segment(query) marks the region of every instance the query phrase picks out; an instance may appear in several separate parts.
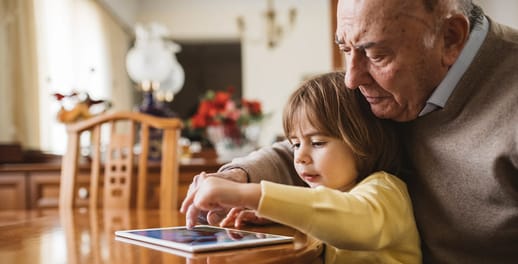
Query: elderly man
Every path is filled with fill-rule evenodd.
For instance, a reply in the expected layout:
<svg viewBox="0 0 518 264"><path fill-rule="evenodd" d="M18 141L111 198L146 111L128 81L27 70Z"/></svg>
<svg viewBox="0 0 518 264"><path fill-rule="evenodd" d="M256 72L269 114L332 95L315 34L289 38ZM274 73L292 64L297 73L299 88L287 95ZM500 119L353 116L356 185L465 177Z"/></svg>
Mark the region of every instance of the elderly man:
<svg viewBox="0 0 518 264"><path fill-rule="evenodd" d="M415 216L422 239L423 259L424 263L516 263L518 257L518 31L499 24L484 15L481 9L468 0L341 0L338 5L336 41L346 60L345 84L352 89L359 89L369 103L372 111L377 117L398 121L412 171L405 178L413 201ZM196 221L200 210L194 201L198 184L207 177L216 176L243 182L266 180L288 184L297 184L296 175L292 165L293 157L289 144L282 142L259 150L222 167L219 173L196 177L182 206L188 221ZM211 223L217 222L218 214L210 211L207 216Z"/></svg>

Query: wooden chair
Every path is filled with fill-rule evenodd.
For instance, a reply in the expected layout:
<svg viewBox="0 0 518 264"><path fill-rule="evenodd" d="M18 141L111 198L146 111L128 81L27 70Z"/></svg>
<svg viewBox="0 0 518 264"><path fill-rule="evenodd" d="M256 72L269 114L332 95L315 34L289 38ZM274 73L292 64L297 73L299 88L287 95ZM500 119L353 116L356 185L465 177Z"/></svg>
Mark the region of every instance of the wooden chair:
<svg viewBox="0 0 518 264"><path fill-rule="evenodd" d="M161 118L137 112L119 112L115 113L103 114L85 120L67 125L67 148L62 163L59 204L60 208L75 208L78 190L78 180L80 145L81 133L90 131L91 148L90 185L88 193L88 207L98 208L99 204L101 171L104 171L102 206L112 208L132 208L131 201L136 201L136 208L145 208L149 190L148 185L147 173L149 156L150 135L161 134L161 146L159 204L160 209L177 210L179 171L178 141L183 122L176 118ZM137 157L133 152L137 141L137 131L139 131L140 151L138 158L136 192L132 191L132 180ZM107 126L109 130L109 144L106 144L106 150L101 151L105 133L100 132L102 126ZM125 132L116 131L125 124L130 126Z"/></svg>

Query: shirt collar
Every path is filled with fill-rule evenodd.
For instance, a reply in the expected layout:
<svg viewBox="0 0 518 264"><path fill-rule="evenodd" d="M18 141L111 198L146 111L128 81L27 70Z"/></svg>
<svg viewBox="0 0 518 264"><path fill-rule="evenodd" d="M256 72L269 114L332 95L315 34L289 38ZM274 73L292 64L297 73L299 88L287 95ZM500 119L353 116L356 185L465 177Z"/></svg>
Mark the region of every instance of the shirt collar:
<svg viewBox="0 0 518 264"><path fill-rule="evenodd" d="M428 99L426 104L419 114L419 116L425 115L439 108L443 108L459 81L473 60L484 40L488 32L489 27L489 23L486 17L484 17L481 24L474 27L469 36L468 40L459 57L449 70L444 78Z"/></svg>

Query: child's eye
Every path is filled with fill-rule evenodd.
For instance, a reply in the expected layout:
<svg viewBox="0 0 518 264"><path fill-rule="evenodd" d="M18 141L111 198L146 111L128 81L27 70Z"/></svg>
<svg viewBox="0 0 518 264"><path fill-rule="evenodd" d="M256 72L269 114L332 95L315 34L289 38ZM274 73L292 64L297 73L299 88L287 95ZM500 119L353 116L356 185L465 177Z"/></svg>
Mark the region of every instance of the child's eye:
<svg viewBox="0 0 518 264"><path fill-rule="evenodd" d="M311 143L313 144L312 145L315 147L321 147L325 145L327 143L323 141L315 141Z"/></svg>
<svg viewBox="0 0 518 264"><path fill-rule="evenodd" d="M300 143L292 143L292 148L294 149L298 149L300 147Z"/></svg>

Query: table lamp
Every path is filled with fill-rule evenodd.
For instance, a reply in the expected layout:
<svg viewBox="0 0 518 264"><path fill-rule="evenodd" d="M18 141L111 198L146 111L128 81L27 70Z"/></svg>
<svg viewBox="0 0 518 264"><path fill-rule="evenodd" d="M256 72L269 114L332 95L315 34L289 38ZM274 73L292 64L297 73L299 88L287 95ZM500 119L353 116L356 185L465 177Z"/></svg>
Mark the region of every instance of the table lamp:
<svg viewBox="0 0 518 264"><path fill-rule="evenodd" d="M183 68L179 63L175 55L177 53L181 51L180 45L171 41L168 41L167 44L171 54L172 54L172 67L166 78L155 91L156 96L159 101L163 101L170 102L174 100L174 95L178 93L182 89L185 79L185 74Z"/></svg>
<svg viewBox="0 0 518 264"><path fill-rule="evenodd" d="M135 28L136 38L134 46L130 49L126 57L126 65L127 71L130 77L144 93L143 101L139 108L139 111L159 116L174 116L171 111L155 100L157 98L163 101L172 101L176 93L182 88L184 81L184 73L183 69L176 59L175 53L180 52L180 46L173 42L164 38L167 34L167 30L161 25L156 23L152 23L147 27L137 23Z"/></svg>

